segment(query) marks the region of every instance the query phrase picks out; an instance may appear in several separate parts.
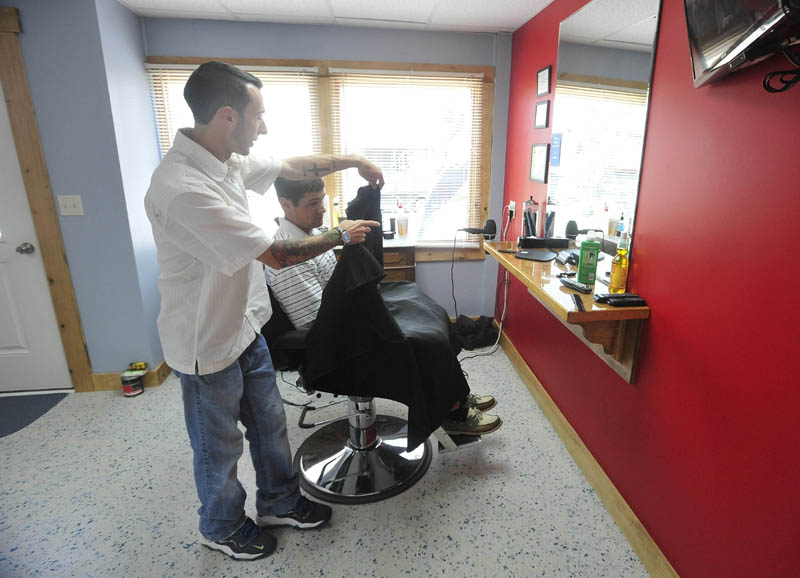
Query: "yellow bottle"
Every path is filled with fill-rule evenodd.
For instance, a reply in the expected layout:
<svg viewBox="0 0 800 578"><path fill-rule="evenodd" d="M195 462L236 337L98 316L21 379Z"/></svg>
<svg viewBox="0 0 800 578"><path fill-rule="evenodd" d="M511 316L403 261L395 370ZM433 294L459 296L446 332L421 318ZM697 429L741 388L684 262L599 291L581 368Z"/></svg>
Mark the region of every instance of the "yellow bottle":
<svg viewBox="0 0 800 578"><path fill-rule="evenodd" d="M628 240L626 232L622 232L619 243L617 248L617 252L612 261L609 288L609 293L624 293L626 289L627 277L629 268L628 247Z"/></svg>

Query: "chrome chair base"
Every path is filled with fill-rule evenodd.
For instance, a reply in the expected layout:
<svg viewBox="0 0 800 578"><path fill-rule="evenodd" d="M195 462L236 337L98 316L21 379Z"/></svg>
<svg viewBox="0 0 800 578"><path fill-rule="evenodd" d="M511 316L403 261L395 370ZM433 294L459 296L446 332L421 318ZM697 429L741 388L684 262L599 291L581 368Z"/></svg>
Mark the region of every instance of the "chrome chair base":
<svg viewBox="0 0 800 578"><path fill-rule="evenodd" d="M412 486L424 475L430 465L432 454L432 447L429 440L407 453L407 421L395 417L373 414L368 429L354 429L352 418L345 417L321 428L304 441L298 449L294 459L294 465L300 475L300 486L312 496L325 501L334 503L357 504L378 501L396 495Z"/></svg>

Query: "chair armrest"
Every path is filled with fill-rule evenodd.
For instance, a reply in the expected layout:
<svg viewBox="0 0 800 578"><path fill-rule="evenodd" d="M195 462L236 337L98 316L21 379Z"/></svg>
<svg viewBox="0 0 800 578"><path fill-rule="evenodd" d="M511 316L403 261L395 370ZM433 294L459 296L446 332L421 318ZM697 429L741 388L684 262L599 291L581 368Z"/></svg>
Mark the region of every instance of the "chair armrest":
<svg viewBox="0 0 800 578"><path fill-rule="evenodd" d="M283 350L306 350L306 338L308 334L308 329L292 329L281 334L268 343L271 349L273 348Z"/></svg>

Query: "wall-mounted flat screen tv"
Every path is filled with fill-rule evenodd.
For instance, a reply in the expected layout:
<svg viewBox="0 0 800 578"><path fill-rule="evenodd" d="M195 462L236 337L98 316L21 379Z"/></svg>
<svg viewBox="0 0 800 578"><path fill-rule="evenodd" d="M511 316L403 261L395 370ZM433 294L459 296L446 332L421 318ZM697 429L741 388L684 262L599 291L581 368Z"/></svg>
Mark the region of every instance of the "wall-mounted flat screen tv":
<svg viewBox="0 0 800 578"><path fill-rule="evenodd" d="M694 77L694 86L698 87L721 78L731 72L759 61L800 40L800 0L684 0Z"/></svg>

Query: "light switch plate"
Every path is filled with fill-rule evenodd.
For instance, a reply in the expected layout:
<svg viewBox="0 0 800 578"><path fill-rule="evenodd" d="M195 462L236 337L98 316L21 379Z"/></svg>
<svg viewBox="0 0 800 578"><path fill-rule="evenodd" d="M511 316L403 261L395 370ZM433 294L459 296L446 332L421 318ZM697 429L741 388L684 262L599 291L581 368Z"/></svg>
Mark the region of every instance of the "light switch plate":
<svg viewBox="0 0 800 578"><path fill-rule="evenodd" d="M57 196L60 214L63 216L79 216L84 215L81 198L79 195L59 195Z"/></svg>

